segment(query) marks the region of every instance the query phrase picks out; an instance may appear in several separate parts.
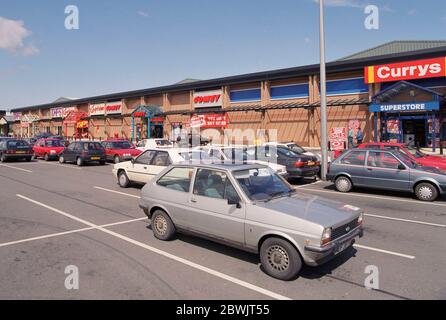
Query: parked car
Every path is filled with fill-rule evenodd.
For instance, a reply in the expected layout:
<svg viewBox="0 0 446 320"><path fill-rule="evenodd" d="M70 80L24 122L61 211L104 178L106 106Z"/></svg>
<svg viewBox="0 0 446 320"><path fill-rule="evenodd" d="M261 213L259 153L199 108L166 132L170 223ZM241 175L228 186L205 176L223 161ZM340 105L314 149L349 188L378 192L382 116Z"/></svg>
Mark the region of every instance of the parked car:
<svg viewBox="0 0 446 320"><path fill-rule="evenodd" d="M32 160L33 152L32 148L27 142L23 140L13 139L5 139L0 142L0 161L5 162L12 159L17 160L24 160L28 161L28 162Z"/></svg>
<svg viewBox="0 0 446 320"><path fill-rule="evenodd" d="M167 139L161 138L155 138L153 139L144 139L138 142L137 145L137 149L141 151L144 151L151 148L163 148L174 147L173 143Z"/></svg>
<svg viewBox="0 0 446 320"><path fill-rule="evenodd" d="M131 161L119 163L114 165L113 172L118 181L118 184L123 188L127 188L132 183L145 184L151 179L168 166L174 163L179 163L192 160L203 161L213 161L218 160L201 151L184 148L171 148L165 149L153 148L146 151Z"/></svg>
<svg viewBox="0 0 446 320"><path fill-rule="evenodd" d="M70 143L69 141L62 136L56 135L55 135L48 137L51 139L55 139L60 140L65 147L67 147Z"/></svg>
<svg viewBox="0 0 446 320"><path fill-rule="evenodd" d="M103 147L105 148L107 161L113 161L114 163L118 163L128 161L141 154L143 152L135 148L129 141L125 140L120 140L114 139L116 140L109 140L102 142Z"/></svg>
<svg viewBox="0 0 446 320"><path fill-rule="evenodd" d="M171 240L176 232L190 233L251 252L259 254L263 268L270 276L283 280L292 280L298 275L303 265L317 266L337 256L352 245L358 237L362 236L363 212L357 208L314 196L301 194L267 166L252 164L223 163L217 164L176 164L164 170L142 188L140 206L151 221L153 234L156 238L166 241Z"/></svg>
<svg viewBox="0 0 446 320"><path fill-rule="evenodd" d="M271 146L282 147L287 148L294 152L298 154L305 155L312 157L316 157L319 162L321 162L321 155L317 153L307 151L306 149L299 145L293 142L283 142L279 143L269 142L264 144L264 146ZM329 156L328 158L328 162L331 162L331 158Z"/></svg>
<svg viewBox="0 0 446 320"><path fill-rule="evenodd" d="M446 158L444 157L432 155L428 155L409 145L400 143L391 143L382 142L378 143L365 143L361 144L358 148L363 149L377 149L394 150L398 150L404 153L415 162L421 166L425 166L436 167L440 169L446 170Z"/></svg>
<svg viewBox="0 0 446 320"><path fill-rule="evenodd" d="M46 161L49 161L53 159L58 159L60 154L62 153L65 148L61 140L55 139L50 139L44 138L39 140L38 140L34 146L33 147L34 157L37 158L42 158Z"/></svg>
<svg viewBox="0 0 446 320"><path fill-rule="evenodd" d="M2 142L6 140L15 140L15 138L4 136L0 136L0 142Z"/></svg>
<svg viewBox="0 0 446 320"><path fill-rule="evenodd" d="M335 183L336 189L341 192L348 192L354 187L366 187L387 190L394 190L414 193L419 200L426 201L433 201L441 194L446 194L446 171L431 167L422 166L413 161L408 155L398 150L366 149L352 149L347 151L334 161L330 165L327 178Z"/></svg>
<svg viewBox="0 0 446 320"><path fill-rule="evenodd" d="M59 163L71 162L75 162L78 166L82 166L86 163L94 162L98 162L103 166L106 162L106 154L104 149L100 142L90 141L74 141L60 154L59 159Z"/></svg>
<svg viewBox="0 0 446 320"><path fill-rule="evenodd" d="M30 146L34 146L38 139L36 138L24 138L23 140L27 142Z"/></svg>
<svg viewBox="0 0 446 320"><path fill-rule="evenodd" d="M240 145L222 146L220 145L208 145L206 146L198 147L195 149L204 151L212 157L219 159L222 161L236 161L250 163L262 164L268 166L283 177L287 177L288 175L286 166L279 164L275 158L269 158L261 157L255 148Z"/></svg>

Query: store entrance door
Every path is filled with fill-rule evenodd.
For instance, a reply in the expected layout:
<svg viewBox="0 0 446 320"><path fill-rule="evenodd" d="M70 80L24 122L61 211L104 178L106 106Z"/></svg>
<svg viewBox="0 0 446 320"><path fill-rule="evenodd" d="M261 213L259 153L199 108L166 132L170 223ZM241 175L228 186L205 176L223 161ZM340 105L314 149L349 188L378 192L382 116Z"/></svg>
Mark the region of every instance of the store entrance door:
<svg viewBox="0 0 446 320"><path fill-rule="evenodd" d="M427 147L427 143L426 139L427 135L427 123L426 119L409 119L405 120L402 120L403 132L403 142L412 146L417 147Z"/></svg>

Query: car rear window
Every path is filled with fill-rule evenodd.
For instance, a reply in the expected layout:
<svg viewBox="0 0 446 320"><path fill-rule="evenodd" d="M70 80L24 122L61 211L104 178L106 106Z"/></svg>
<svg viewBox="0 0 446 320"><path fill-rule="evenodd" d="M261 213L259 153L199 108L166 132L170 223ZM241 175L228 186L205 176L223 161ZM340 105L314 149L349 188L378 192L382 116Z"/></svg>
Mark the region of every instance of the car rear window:
<svg viewBox="0 0 446 320"><path fill-rule="evenodd" d="M11 141L7 141L7 147L12 148L22 147L26 147L30 146L24 141L20 140L13 140Z"/></svg>
<svg viewBox="0 0 446 320"><path fill-rule="evenodd" d="M187 193L190 191L190 185L194 170L193 168L178 167L172 169L158 180L157 184L166 188Z"/></svg>
<svg viewBox="0 0 446 320"><path fill-rule="evenodd" d="M83 148L85 151L92 150L102 150L103 148L103 146L99 143L93 142L89 142L91 143L85 143L83 144Z"/></svg>
<svg viewBox="0 0 446 320"><path fill-rule="evenodd" d="M354 165L364 165L365 161L366 153L366 151L354 151L347 154L339 160L339 163L343 164Z"/></svg>

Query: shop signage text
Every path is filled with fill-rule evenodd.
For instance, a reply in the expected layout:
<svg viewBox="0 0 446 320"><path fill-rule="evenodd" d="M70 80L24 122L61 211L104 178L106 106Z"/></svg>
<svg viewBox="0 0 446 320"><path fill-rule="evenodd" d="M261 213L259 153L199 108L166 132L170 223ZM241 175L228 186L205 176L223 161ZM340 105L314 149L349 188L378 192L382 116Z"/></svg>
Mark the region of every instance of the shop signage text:
<svg viewBox="0 0 446 320"><path fill-rule="evenodd" d="M195 128L225 128L227 127L229 123L227 114L205 114L203 115L196 115L191 118L190 127Z"/></svg>
<svg viewBox="0 0 446 320"><path fill-rule="evenodd" d="M211 90L213 91L209 91L195 92L193 98L194 107L196 108L213 107L217 107L222 106L222 90Z"/></svg>
<svg viewBox="0 0 446 320"><path fill-rule="evenodd" d="M20 112L16 112L14 113L13 114L13 121L20 121L22 116L22 113Z"/></svg>
<svg viewBox="0 0 446 320"><path fill-rule="evenodd" d="M105 113L105 103L102 103L98 104L90 104L89 107L89 115L92 116L104 115Z"/></svg>
<svg viewBox="0 0 446 320"><path fill-rule="evenodd" d="M330 146L331 150L335 151L336 150L344 150L345 148L346 143L347 139L347 128L345 127L332 127L330 130L329 141L330 139Z"/></svg>
<svg viewBox="0 0 446 320"><path fill-rule="evenodd" d="M106 103L94 104L90 104L89 108L89 112L90 116L99 116L103 115L120 114L122 113L122 103L120 102L116 102L114 103Z"/></svg>
<svg viewBox="0 0 446 320"><path fill-rule="evenodd" d="M440 57L442 58L437 58L390 64L365 67L365 82L369 84L376 83L396 81L427 78L440 77L446 77L446 57Z"/></svg>
<svg viewBox="0 0 446 320"><path fill-rule="evenodd" d="M105 107L105 113L108 114L122 114L122 102L115 102L113 103L107 103Z"/></svg>
<svg viewBox="0 0 446 320"><path fill-rule="evenodd" d="M63 109L61 108L54 108L50 109L50 117L53 118L62 118L63 113Z"/></svg>
<svg viewBox="0 0 446 320"><path fill-rule="evenodd" d="M369 112L400 112L411 111L413 112L420 111L439 110L439 102L432 101L434 102L419 102L409 103L387 104L371 104L369 108Z"/></svg>

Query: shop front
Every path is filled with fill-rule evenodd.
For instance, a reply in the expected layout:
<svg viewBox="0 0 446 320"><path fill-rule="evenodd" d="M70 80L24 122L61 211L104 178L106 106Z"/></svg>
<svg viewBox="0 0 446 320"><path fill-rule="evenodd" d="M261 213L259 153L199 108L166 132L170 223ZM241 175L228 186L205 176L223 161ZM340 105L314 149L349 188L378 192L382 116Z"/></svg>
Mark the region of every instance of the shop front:
<svg viewBox="0 0 446 320"><path fill-rule="evenodd" d="M159 116L163 113L161 107L157 106L138 106L132 113L132 141L138 141L143 139L156 138L164 138L164 118Z"/></svg>

